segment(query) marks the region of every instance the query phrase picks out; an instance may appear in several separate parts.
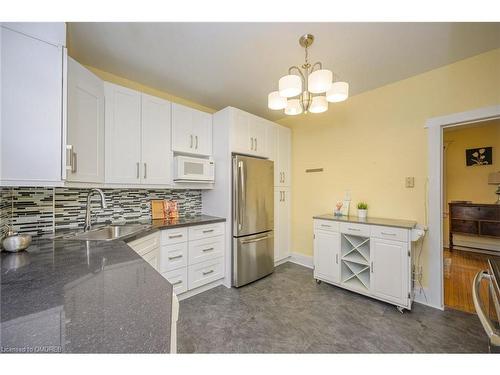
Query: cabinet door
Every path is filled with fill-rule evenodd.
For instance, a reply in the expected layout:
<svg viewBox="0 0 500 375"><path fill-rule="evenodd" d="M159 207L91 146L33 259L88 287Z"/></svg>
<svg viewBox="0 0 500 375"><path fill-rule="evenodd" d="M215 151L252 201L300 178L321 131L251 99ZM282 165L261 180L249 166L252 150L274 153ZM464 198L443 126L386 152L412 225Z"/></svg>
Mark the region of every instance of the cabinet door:
<svg viewBox="0 0 500 375"><path fill-rule="evenodd" d="M171 170L172 164L172 153L170 149L171 139L171 103L165 100L142 93L142 135L141 139L142 145L141 149L142 159L141 180L143 184L153 184L166 185L172 182Z"/></svg>
<svg viewBox="0 0 500 375"><path fill-rule="evenodd" d="M279 189L275 189L275 207L274 211L275 221L275 262L282 260L290 256L291 250L290 252L291 217L291 211L290 190L286 188Z"/></svg>
<svg viewBox="0 0 500 375"><path fill-rule="evenodd" d="M316 230L314 234L314 277L337 283L340 282L340 234L336 232L331 232Z"/></svg>
<svg viewBox="0 0 500 375"><path fill-rule="evenodd" d="M64 55L63 48L27 36L2 27L1 54L1 135L0 152L2 181L28 181L42 183L61 182L63 175L62 144L65 122L63 118L63 87L65 83L63 79L63 63Z"/></svg>
<svg viewBox="0 0 500 375"><path fill-rule="evenodd" d="M291 186L291 175L290 171L291 159L291 133L289 129L281 126L279 126L278 131L278 154L278 180L279 186Z"/></svg>
<svg viewBox="0 0 500 375"><path fill-rule="evenodd" d="M390 301L401 304L406 305L408 290L408 277L410 259L408 255L407 243L403 242L372 238L370 242L371 274L371 285L372 293L378 297Z"/></svg>
<svg viewBox="0 0 500 375"><path fill-rule="evenodd" d="M212 116L211 114L196 110L191 110L193 111L192 120L193 118L192 125L194 140L194 151L193 153L206 156L210 156L212 153Z"/></svg>
<svg viewBox="0 0 500 375"><path fill-rule="evenodd" d="M67 181L90 182L104 182L104 85L102 80L71 58L68 58L68 104L67 143L70 148L67 162L70 166L67 172Z"/></svg>
<svg viewBox="0 0 500 375"><path fill-rule="evenodd" d="M141 144L140 140L141 134L141 94L136 91L105 82L105 146L106 182L113 183L140 183L141 175Z"/></svg>
<svg viewBox="0 0 500 375"><path fill-rule="evenodd" d="M231 151L246 154L251 154L252 145L251 140L249 133L249 115L243 111L235 110L234 122L231 128Z"/></svg>
<svg viewBox="0 0 500 375"><path fill-rule="evenodd" d="M249 132L251 139L251 147L253 143L253 148L251 149L251 153L258 156L267 157L267 136L266 138L267 121L253 116L249 123Z"/></svg>
<svg viewBox="0 0 500 375"><path fill-rule="evenodd" d="M193 133L193 111L188 107L176 103L172 103L172 151L187 153L193 153L195 150L195 141Z"/></svg>

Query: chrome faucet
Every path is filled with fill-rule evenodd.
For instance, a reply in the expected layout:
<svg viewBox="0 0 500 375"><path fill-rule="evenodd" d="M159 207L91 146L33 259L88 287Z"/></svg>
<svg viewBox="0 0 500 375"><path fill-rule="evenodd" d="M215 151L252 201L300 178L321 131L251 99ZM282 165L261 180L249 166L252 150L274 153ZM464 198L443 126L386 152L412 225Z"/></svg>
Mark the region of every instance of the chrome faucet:
<svg viewBox="0 0 500 375"><path fill-rule="evenodd" d="M104 209L106 208L105 196L101 189L95 188L91 188L88 193L86 207L85 222L84 231L87 231L91 229L91 200L93 193L97 193L100 195L101 201L101 208Z"/></svg>

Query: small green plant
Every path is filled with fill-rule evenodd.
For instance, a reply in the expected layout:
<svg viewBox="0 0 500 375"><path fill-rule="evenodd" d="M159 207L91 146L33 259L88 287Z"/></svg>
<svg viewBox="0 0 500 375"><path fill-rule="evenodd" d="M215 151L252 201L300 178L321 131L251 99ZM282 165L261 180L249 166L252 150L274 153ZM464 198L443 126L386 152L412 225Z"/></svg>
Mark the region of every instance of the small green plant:
<svg viewBox="0 0 500 375"><path fill-rule="evenodd" d="M357 208L360 209L365 210L369 207L368 206L366 202L360 202L357 204Z"/></svg>

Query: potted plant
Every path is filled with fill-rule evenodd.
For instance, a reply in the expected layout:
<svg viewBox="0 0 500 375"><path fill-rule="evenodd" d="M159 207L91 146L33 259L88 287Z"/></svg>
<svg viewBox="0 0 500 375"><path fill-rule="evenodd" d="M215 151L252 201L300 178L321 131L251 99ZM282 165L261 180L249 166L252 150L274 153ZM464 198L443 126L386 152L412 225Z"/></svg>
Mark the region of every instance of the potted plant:
<svg viewBox="0 0 500 375"><path fill-rule="evenodd" d="M367 210L368 206L366 202L359 202L357 205L357 210L358 208L357 214L358 212L358 217L364 219L367 217Z"/></svg>

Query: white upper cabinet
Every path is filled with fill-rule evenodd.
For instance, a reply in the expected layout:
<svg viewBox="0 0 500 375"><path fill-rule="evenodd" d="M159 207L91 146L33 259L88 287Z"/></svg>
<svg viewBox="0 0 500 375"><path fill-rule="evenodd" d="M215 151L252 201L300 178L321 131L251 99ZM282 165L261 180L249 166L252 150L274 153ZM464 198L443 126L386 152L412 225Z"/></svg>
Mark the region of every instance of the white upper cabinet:
<svg viewBox="0 0 500 375"><path fill-rule="evenodd" d="M178 104L172 103L172 151L177 152L197 155L210 156L212 153L212 115L195 109Z"/></svg>
<svg viewBox="0 0 500 375"><path fill-rule="evenodd" d="M111 183L140 183L141 179L141 98L140 92L109 83L105 81L105 136L106 182Z"/></svg>
<svg viewBox="0 0 500 375"><path fill-rule="evenodd" d="M142 93L142 148L142 166L141 181L145 184L153 184L166 185L172 183L172 175L171 171L172 165L172 153L170 149L171 139L171 103L165 100Z"/></svg>
<svg viewBox="0 0 500 375"><path fill-rule="evenodd" d="M5 185L61 185L65 175L65 154L63 150L66 134L65 101L66 91L66 50L61 46L57 46L9 29L1 26L1 99L0 184Z"/></svg>
<svg viewBox="0 0 500 375"><path fill-rule="evenodd" d="M67 163L69 167L67 171L67 181L76 182L93 182L104 183L104 84L102 80L71 58L68 58L68 113L67 136Z"/></svg>
<svg viewBox="0 0 500 375"><path fill-rule="evenodd" d="M267 146L267 132L268 122L265 120L243 111L234 108L234 120L232 126L231 133L232 151L239 153L264 157L268 157Z"/></svg>
<svg viewBox="0 0 500 375"><path fill-rule="evenodd" d="M106 108L105 112L106 164L106 183L157 185L168 185L172 183L172 153L170 149L171 123L171 103L165 100L138 92L124 87L105 82L105 90Z"/></svg>
<svg viewBox="0 0 500 375"><path fill-rule="evenodd" d="M275 186L291 186L291 133L290 129L281 126L277 126L276 150L275 169Z"/></svg>
<svg viewBox="0 0 500 375"><path fill-rule="evenodd" d="M2 26L9 29L57 46L66 46L66 24L63 22L3 22Z"/></svg>

